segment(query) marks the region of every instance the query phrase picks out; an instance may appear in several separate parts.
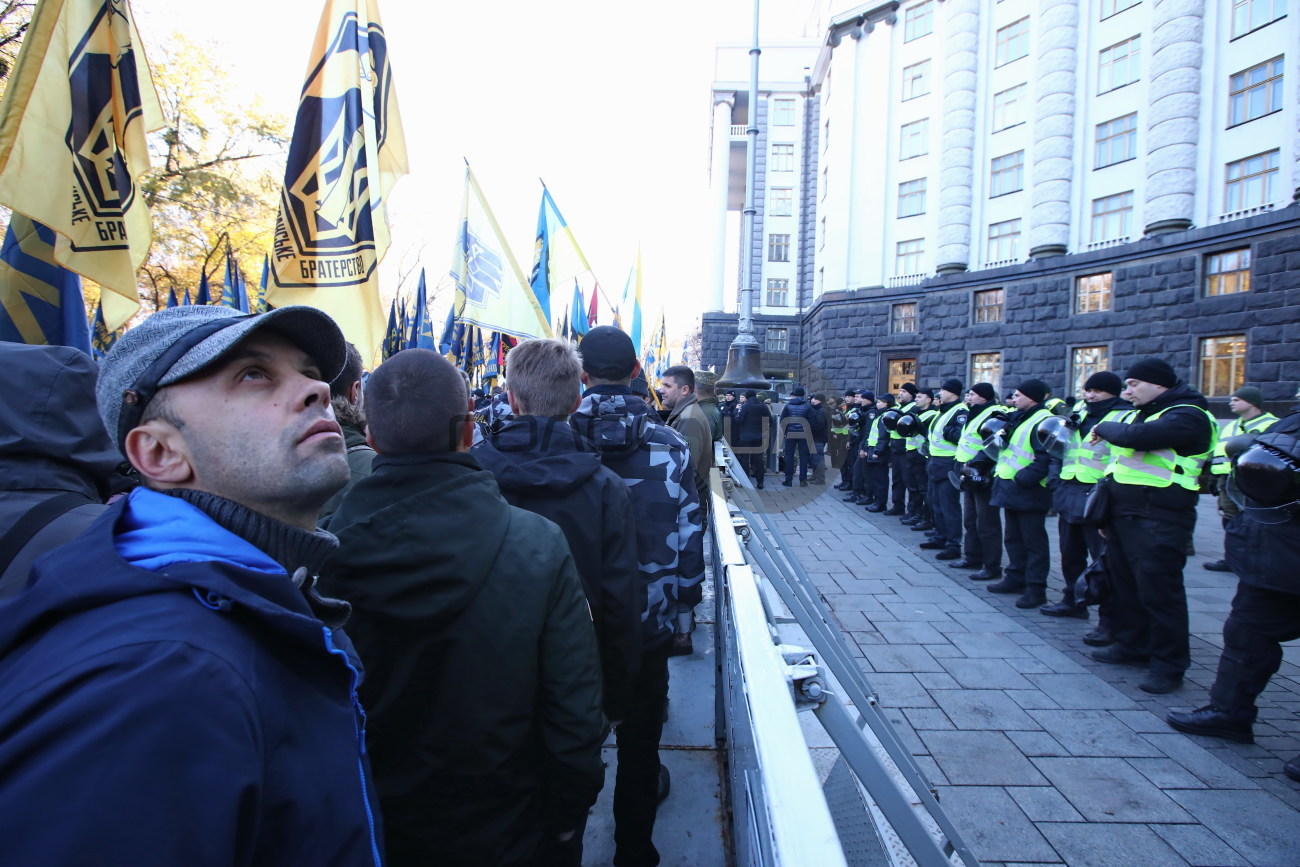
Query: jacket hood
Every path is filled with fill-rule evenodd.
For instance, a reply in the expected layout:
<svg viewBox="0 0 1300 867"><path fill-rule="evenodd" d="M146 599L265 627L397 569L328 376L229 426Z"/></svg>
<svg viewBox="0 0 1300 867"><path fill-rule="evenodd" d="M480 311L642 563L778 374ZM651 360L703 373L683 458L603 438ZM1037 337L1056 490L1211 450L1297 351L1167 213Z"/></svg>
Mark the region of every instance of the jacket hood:
<svg viewBox="0 0 1300 867"><path fill-rule="evenodd" d="M1180 382L1174 387L1169 389L1154 400L1139 409L1141 415L1145 417L1175 405L1188 405L1195 406L1208 411L1209 407L1207 399L1199 392L1188 385Z"/></svg>
<svg viewBox="0 0 1300 867"><path fill-rule="evenodd" d="M574 431L567 421L535 416L524 416L511 421L472 449L471 453L485 469L492 473L501 489L531 497L554 498L566 496L591 479L601 466L600 458L591 445Z"/></svg>
<svg viewBox="0 0 1300 867"><path fill-rule="evenodd" d="M790 405L800 405L807 404L808 400L804 397L800 396L793 396L787 399L786 403Z"/></svg>
<svg viewBox="0 0 1300 867"><path fill-rule="evenodd" d="M0 342L0 367L6 374L0 378L0 405L9 409L0 415L0 490L66 490L86 493L99 500L108 494L111 476L123 459L111 443L98 412L95 396L97 369L93 361L79 350L61 346L37 346Z"/></svg>
<svg viewBox="0 0 1300 867"><path fill-rule="evenodd" d="M607 459L618 460L632 456L641 448L643 431L650 416L650 407L640 398L632 395L630 388L615 386L597 386L589 390L583 397L577 409L571 417L571 422L578 432Z"/></svg>
<svg viewBox="0 0 1300 867"><path fill-rule="evenodd" d="M376 456L371 475L356 482L325 527L339 537L340 549L322 580L329 593L340 596L356 606L403 620L447 622L465 609L476 596L507 537L511 522L510 507L501 496L495 479L469 453Z"/></svg>

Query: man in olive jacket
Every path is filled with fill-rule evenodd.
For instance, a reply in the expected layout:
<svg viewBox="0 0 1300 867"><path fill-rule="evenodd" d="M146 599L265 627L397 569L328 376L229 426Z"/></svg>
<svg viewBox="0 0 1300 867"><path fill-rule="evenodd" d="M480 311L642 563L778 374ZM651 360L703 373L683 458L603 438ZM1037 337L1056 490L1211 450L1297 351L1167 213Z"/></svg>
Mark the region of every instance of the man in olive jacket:
<svg viewBox="0 0 1300 867"><path fill-rule="evenodd" d="M369 716L367 744L385 821L388 860L393 865L464 864L532 864L553 857L553 849L571 841L604 784L600 748L608 728L601 710L600 662L591 618L565 536L552 522L505 502L494 479L466 452L473 437L469 394L461 373L435 352L414 348L397 354L377 369L368 383L369 440L378 453L371 474L351 489L327 528L341 541L336 566L321 584L354 606L348 628L368 673L360 694Z"/></svg>

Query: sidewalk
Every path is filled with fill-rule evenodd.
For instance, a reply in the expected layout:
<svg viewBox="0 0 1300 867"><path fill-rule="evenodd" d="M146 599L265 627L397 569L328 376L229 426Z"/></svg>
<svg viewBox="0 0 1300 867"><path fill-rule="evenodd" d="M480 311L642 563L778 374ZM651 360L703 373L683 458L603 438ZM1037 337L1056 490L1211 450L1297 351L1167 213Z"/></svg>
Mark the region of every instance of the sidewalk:
<svg viewBox="0 0 1300 867"><path fill-rule="evenodd" d="M1096 622L1050 616L1014 608L1014 596L996 595L917 547L923 538L897 521L845 503L832 487L783 488L777 475L762 493L764 504L814 580L861 659L863 670L894 725L940 793L941 803L981 861L988 864L1134 865L1300 865L1300 786L1284 776L1281 764L1300 753L1300 643L1287 646L1281 670L1261 697L1255 746L1175 733L1162 720L1167 710L1205 705L1222 644L1221 631L1236 584L1235 575L1205 571L1200 564L1222 555L1222 531L1210 498L1202 498L1194 555L1186 568L1193 661L1182 690L1162 697L1139 691L1140 669L1096 663L1079 637ZM1054 568L1049 583L1049 601L1058 600L1062 583L1055 546L1055 518L1048 518Z"/></svg>

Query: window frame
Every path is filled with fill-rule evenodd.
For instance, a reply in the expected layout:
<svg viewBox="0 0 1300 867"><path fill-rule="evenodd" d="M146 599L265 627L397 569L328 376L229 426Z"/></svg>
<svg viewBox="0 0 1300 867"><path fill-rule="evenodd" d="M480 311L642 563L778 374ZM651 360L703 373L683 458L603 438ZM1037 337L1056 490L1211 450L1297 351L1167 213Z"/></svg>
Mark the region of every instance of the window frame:
<svg viewBox="0 0 1300 867"><path fill-rule="evenodd" d="M1206 253L1202 256L1203 266L1200 283L1201 298L1216 298L1249 293L1251 280L1251 264L1253 257L1253 249L1249 246L1224 249ZM1236 255L1239 259L1237 268L1230 270L1213 270L1214 260ZM1211 291L1211 285L1215 278L1230 277L1234 277L1233 283L1239 288ZM1240 260L1244 253L1244 262Z"/></svg>
<svg viewBox="0 0 1300 867"><path fill-rule="evenodd" d="M1083 384L1093 373L1111 370L1111 344L1102 344L1082 345L1069 347L1067 361L1069 376L1068 382L1072 384L1072 392L1071 397L1082 397ZM1090 365L1080 365L1078 355L1081 351L1100 350L1104 353L1104 357L1095 363L1095 369L1089 370Z"/></svg>
<svg viewBox="0 0 1300 867"><path fill-rule="evenodd" d="M771 151L769 157L769 170L775 172L793 172L795 168L794 144L776 142L771 144ZM782 150L778 154L778 148Z"/></svg>
<svg viewBox="0 0 1300 867"><path fill-rule="evenodd" d="M1090 243L1094 244L1131 237L1133 228L1130 224L1135 210L1134 190L1130 190L1106 196L1102 196L1092 200L1090 231ZM1109 217L1115 214L1125 215L1120 218L1120 230L1118 234L1098 237L1098 219L1102 220L1103 232ZM1098 211L1099 206L1117 199L1124 200L1121 207Z"/></svg>
<svg viewBox="0 0 1300 867"><path fill-rule="evenodd" d="M999 396L1002 392L1002 353L999 349L985 352L975 351L969 353L967 367L970 384L986 381L992 385ZM995 373L991 376L977 372L977 359L988 358L994 359L991 364L981 369L992 369Z"/></svg>
<svg viewBox="0 0 1300 867"><path fill-rule="evenodd" d="M1025 152L1023 148L1016 151L996 157L991 158L990 165L990 193L989 198L995 198L1024 190L1024 160ZM1016 184L1012 189L999 189L1001 185L1000 179L1010 174L1014 174L1014 179L1010 182ZM999 162L1013 158L1018 158L1015 163L999 167Z"/></svg>
<svg viewBox="0 0 1300 867"><path fill-rule="evenodd" d="M1071 315L1088 315L1098 313L1112 312L1114 308L1114 271L1107 271L1080 275L1075 278L1071 310ZM1098 291L1093 290L1090 282L1105 277L1104 288ZM1091 298L1095 296L1103 299L1094 306L1090 301L1087 305L1088 309L1085 309L1085 298Z"/></svg>
<svg viewBox="0 0 1300 867"><path fill-rule="evenodd" d="M899 183L897 207L897 218L902 219L926 214L927 200L928 177L923 177ZM919 209L906 212L904 210L905 200L910 205L916 205L919 201ZM909 190L905 192L904 187L920 184L919 189Z"/></svg>
<svg viewBox="0 0 1300 867"><path fill-rule="evenodd" d="M1224 213L1232 213L1271 204L1275 201L1276 193L1275 187L1280 176L1280 147L1230 162L1225 165L1224 184ZM1261 189L1262 201L1247 204L1244 191L1241 195L1241 200L1235 208L1230 206L1234 188L1248 184L1253 178L1265 178ZM1242 166L1244 171L1250 161L1265 157L1265 169L1235 178L1230 177L1233 166ZM1274 195L1267 194L1271 188Z"/></svg>
<svg viewBox="0 0 1300 867"><path fill-rule="evenodd" d="M902 161L928 155L929 147L930 118L926 117L900 125L899 161ZM910 153L907 146L909 141L919 142L922 149L914 153ZM913 128L923 129L923 134L909 136L907 131Z"/></svg>
<svg viewBox="0 0 1300 867"><path fill-rule="evenodd" d="M908 8L904 13L903 43L908 43L934 32L934 0L926 0ZM926 26L925 32L916 32L917 27Z"/></svg>
<svg viewBox="0 0 1300 867"><path fill-rule="evenodd" d="M994 59L994 68L1000 68L1025 57L1029 55L1030 32L1029 15L1025 16L998 29L995 32ZM1023 52L1013 57L1003 57L1003 50L1018 40L1023 40ZM1004 37L1004 33L1022 24L1022 30Z"/></svg>
<svg viewBox="0 0 1300 867"><path fill-rule="evenodd" d="M931 77L932 60L929 58L904 67L902 73L902 80L901 101L905 102L928 95L932 92ZM926 89L917 92L918 83ZM923 70L919 73L911 72L919 68Z"/></svg>
<svg viewBox="0 0 1300 867"><path fill-rule="evenodd" d="M1287 17L1286 4L1285 0L1281 0L1283 11L1280 15L1276 14L1276 10L1279 0L1267 0L1273 10L1273 17L1261 24L1250 26L1251 14L1247 14L1246 28L1237 32L1237 11L1244 6L1248 7L1252 10L1262 0L1234 0L1233 4L1229 10L1229 30L1230 34L1229 41L1236 40Z"/></svg>
<svg viewBox="0 0 1300 867"><path fill-rule="evenodd" d="M1249 342L1247 333L1234 334L1208 335L1197 338L1197 369L1199 390L1207 397L1228 397L1245 383L1245 369L1248 362ZM1207 346L1220 341L1240 342L1242 351L1240 355L1222 356L1207 356L1206 351ZM1216 390L1218 377L1207 371L1207 365L1227 359L1229 363L1229 382L1226 390Z"/></svg>
<svg viewBox="0 0 1300 867"><path fill-rule="evenodd" d="M901 265L905 259L910 265L914 258L916 266L923 266L925 254L925 238L923 237L896 242L895 276L912 276L926 273L920 270L913 271L909 270L902 270ZM913 249L904 250L904 245L920 245Z"/></svg>
<svg viewBox="0 0 1300 867"><path fill-rule="evenodd" d="M1095 128L1094 145L1094 170L1104 168L1137 159L1137 110L1126 114L1097 124ZM1112 159L1107 162L1102 162L1102 150L1104 145L1110 155L1114 155L1114 142L1122 138L1126 140L1128 155L1120 159ZM1109 134L1103 137L1103 127L1109 128L1118 123L1127 120L1131 121L1130 128L1121 132Z"/></svg>
<svg viewBox="0 0 1300 867"><path fill-rule="evenodd" d="M917 333L919 328L919 301L896 302L890 305L890 334Z"/></svg>
<svg viewBox="0 0 1300 867"><path fill-rule="evenodd" d="M764 351L787 353L789 352L789 328L782 326L767 326L765 336Z"/></svg>
<svg viewBox="0 0 1300 867"><path fill-rule="evenodd" d="M794 213L794 189L790 187L770 187L769 194L768 211L766 215L772 217L791 217Z"/></svg>
<svg viewBox="0 0 1300 867"><path fill-rule="evenodd" d="M1098 53L1098 95L1108 93L1138 81L1141 77L1141 32L1131 37L1101 49ZM1113 72L1117 62L1113 59L1108 60L1106 55L1123 46L1133 46L1125 53L1122 63L1132 64L1131 77L1117 85ZM1103 87L1103 80L1109 76L1109 87Z"/></svg>
<svg viewBox="0 0 1300 867"><path fill-rule="evenodd" d="M977 289L972 291L971 324L974 325L1000 323L1005 321L1005 304L1006 292L1004 286L995 288ZM993 292L998 293L996 303L981 303L984 297L991 296ZM988 312L996 309L996 316Z"/></svg>
<svg viewBox="0 0 1300 867"><path fill-rule="evenodd" d="M789 263L791 233L768 233L767 261L771 263ZM774 258L775 254L780 254L782 258Z"/></svg>
<svg viewBox="0 0 1300 867"><path fill-rule="evenodd" d="M792 97L774 97L772 101L772 126L792 127L796 125L797 115L796 99ZM784 119L788 116L788 120Z"/></svg>
<svg viewBox="0 0 1300 867"><path fill-rule="evenodd" d="M789 307L789 278L767 278L766 293L766 307ZM775 296L780 298L779 302L773 300ZM780 296L773 295L779 292Z"/></svg>
<svg viewBox="0 0 1300 867"><path fill-rule="evenodd" d="M1012 219L989 224L987 239L987 259L991 262L1020 258L1020 240L1023 236L1022 227L1022 218L1017 217ZM1014 238L1013 248L1008 256L1000 255L1002 242L1009 238ZM1015 232L1006 232L995 235L994 228L1015 223ZM998 255L994 255L995 243L998 249Z"/></svg>
<svg viewBox="0 0 1300 867"><path fill-rule="evenodd" d="M1100 11L1099 21L1103 21L1108 19L1139 4L1142 0L1103 0L1099 3ZM1126 5L1120 6L1121 2ZM1106 12L1109 7L1110 11Z"/></svg>
<svg viewBox="0 0 1300 867"><path fill-rule="evenodd" d="M1228 93L1229 97L1227 128L1231 129L1254 120L1274 114L1283 110L1285 69L1285 55L1280 55L1233 74L1229 75ZM1251 100L1249 96L1255 90L1263 90L1266 104L1272 105L1258 114L1248 115L1239 120L1234 120L1237 104L1245 105L1248 112ZM1253 84L1247 83L1249 74L1275 64L1278 68L1276 73ZM1242 88L1235 90L1237 79L1243 79Z"/></svg>
<svg viewBox="0 0 1300 867"><path fill-rule="evenodd" d="M994 94L993 101L993 110L991 114L991 121L993 125L992 134L1021 125L1025 123L1025 98L1027 94L1027 82L1023 82ZM1008 107L1006 103L999 105L998 99L1014 91L1024 91L1011 104L1015 106L1018 119L1013 122L998 126L1000 113L1006 114Z"/></svg>

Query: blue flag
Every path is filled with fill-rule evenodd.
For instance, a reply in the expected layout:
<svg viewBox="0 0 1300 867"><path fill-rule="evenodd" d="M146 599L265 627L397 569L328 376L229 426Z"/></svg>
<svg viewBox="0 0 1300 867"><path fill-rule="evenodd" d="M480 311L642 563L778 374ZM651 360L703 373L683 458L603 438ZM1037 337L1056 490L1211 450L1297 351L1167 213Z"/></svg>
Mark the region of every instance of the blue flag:
<svg viewBox="0 0 1300 867"><path fill-rule="evenodd" d="M428 313L426 278L423 268L419 278L417 294L416 309L414 314L409 347L437 351L438 347L432 332L432 321Z"/></svg>
<svg viewBox="0 0 1300 867"><path fill-rule="evenodd" d="M545 189L539 213L533 268L530 277L530 284L534 295L547 321L551 319L549 274L550 246L549 222L547 218L547 194Z"/></svg>
<svg viewBox="0 0 1300 867"><path fill-rule="evenodd" d="M251 313L246 288L246 284L230 249L227 249L225 260L225 270L222 287L221 304L244 313Z"/></svg>
<svg viewBox="0 0 1300 867"><path fill-rule="evenodd" d="M92 349L91 354L96 362L102 361L108 352L115 343L119 335L117 331L111 331L107 328L103 313L102 300L97 306L92 329L91 342Z"/></svg>
<svg viewBox="0 0 1300 867"><path fill-rule="evenodd" d="M56 264L54 257L55 234L51 229L14 211L0 251L0 340L32 344L67 345L91 354L90 330L79 275Z"/></svg>
<svg viewBox="0 0 1300 867"><path fill-rule="evenodd" d="M170 290L166 308L169 309L180 306L174 287Z"/></svg>
<svg viewBox="0 0 1300 867"><path fill-rule="evenodd" d="M256 308L253 312L260 313L268 312L269 306L266 300L266 294L269 280L270 270L269 255L264 255L264 261Z"/></svg>
<svg viewBox="0 0 1300 867"><path fill-rule="evenodd" d="M577 281L575 280L572 300L570 310L570 331L575 341L580 342L581 338L589 331L586 305L582 293Z"/></svg>
<svg viewBox="0 0 1300 867"><path fill-rule="evenodd" d="M402 333L399 329L397 318L397 303L395 299L391 302L387 328L381 349L382 360L387 360L403 348L402 339Z"/></svg>
<svg viewBox="0 0 1300 867"><path fill-rule="evenodd" d="M210 289L209 280L206 272L202 272L199 287L195 305L206 306L211 304Z"/></svg>
<svg viewBox="0 0 1300 867"><path fill-rule="evenodd" d="M438 351L445 356L450 353L455 334L456 324L453 305L449 310L442 335L438 345Z"/></svg>

